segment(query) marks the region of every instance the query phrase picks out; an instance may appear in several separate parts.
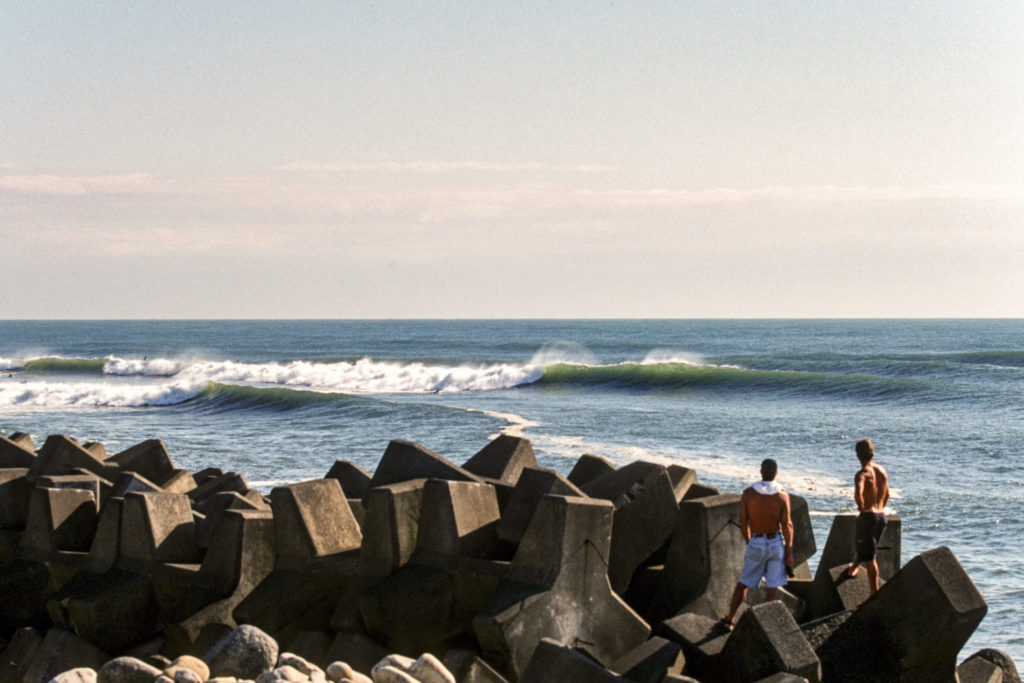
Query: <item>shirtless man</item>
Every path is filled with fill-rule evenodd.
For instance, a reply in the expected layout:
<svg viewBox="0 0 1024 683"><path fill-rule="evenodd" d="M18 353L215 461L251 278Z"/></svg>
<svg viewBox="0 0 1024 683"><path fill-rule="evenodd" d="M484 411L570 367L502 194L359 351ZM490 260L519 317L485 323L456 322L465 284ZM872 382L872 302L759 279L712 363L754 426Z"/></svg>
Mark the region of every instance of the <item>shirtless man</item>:
<svg viewBox="0 0 1024 683"><path fill-rule="evenodd" d="M734 589L728 614L721 621L722 626L728 630L733 629L733 618L746 596L748 588L756 587L763 576L766 588L765 602L777 599L778 587L786 584L787 567L792 568L793 525L791 519L789 496L775 480L777 465L773 459L765 459L760 466L762 481L757 482L743 491L740 503L740 529L747 544L741 576Z"/></svg>
<svg viewBox="0 0 1024 683"><path fill-rule="evenodd" d="M878 569L876 556L878 542L887 522L884 512L885 505L889 498L888 474L881 465L873 462L874 454L872 442L868 439L860 439L854 447L862 468L855 475L854 497L859 513L856 524L856 560L848 567L848 574L852 577L857 576L861 563L866 566L872 596L878 592Z"/></svg>

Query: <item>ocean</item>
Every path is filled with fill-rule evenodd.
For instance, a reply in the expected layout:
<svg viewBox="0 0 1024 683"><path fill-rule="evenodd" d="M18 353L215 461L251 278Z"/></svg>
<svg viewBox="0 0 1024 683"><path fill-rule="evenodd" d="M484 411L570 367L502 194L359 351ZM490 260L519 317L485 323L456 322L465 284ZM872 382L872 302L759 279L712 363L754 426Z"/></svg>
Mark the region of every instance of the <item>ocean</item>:
<svg viewBox="0 0 1024 683"><path fill-rule="evenodd" d="M1002 649L1024 666L1024 580L1016 543L1024 536L1024 458L1024 320L414 320L310 321L0 321L0 433L30 432L38 444L55 432L104 443L110 454L149 438L162 438L178 467L197 470L211 465L239 472L262 491L279 484L322 477L337 459L351 460L371 473L391 438L416 441L460 465L500 432L521 435L531 440L540 464L568 474L577 457L588 452L621 464L637 459L692 466L702 482L736 494L754 479L764 456L778 460L782 485L808 499L819 555L834 514L853 511L854 441L870 437L895 489L889 508L903 519L903 562L937 545L951 548L989 604L989 613L961 653L961 659L983 647Z"/></svg>

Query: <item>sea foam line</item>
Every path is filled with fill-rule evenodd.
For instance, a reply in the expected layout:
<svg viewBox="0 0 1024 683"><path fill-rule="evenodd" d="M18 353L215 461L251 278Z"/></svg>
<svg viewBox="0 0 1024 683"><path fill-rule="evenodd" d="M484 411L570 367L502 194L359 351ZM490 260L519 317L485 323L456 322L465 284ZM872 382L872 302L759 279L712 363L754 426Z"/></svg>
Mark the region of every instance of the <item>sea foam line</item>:
<svg viewBox="0 0 1024 683"><path fill-rule="evenodd" d="M175 405L186 401L200 394L206 385L180 382L160 385L127 385L96 383L5 382L0 384L0 405L28 407L139 407Z"/></svg>

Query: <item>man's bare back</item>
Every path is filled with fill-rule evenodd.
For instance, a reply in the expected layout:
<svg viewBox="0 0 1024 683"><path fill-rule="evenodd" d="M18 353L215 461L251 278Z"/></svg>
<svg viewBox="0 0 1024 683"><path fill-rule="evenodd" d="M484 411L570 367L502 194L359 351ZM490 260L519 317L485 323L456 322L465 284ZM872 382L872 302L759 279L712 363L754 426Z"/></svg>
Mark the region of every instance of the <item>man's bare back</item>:
<svg viewBox="0 0 1024 683"><path fill-rule="evenodd" d="M855 487L854 496L859 512L883 512L889 497L888 476L885 468L872 461L865 464L855 476Z"/></svg>
<svg viewBox="0 0 1024 683"><path fill-rule="evenodd" d="M742 493L740 523L745 539L749 541L750 536L784 531L789 520L790 500L788 494L784 491L770 495L760 494L752 488L748 488Z"/></svg>

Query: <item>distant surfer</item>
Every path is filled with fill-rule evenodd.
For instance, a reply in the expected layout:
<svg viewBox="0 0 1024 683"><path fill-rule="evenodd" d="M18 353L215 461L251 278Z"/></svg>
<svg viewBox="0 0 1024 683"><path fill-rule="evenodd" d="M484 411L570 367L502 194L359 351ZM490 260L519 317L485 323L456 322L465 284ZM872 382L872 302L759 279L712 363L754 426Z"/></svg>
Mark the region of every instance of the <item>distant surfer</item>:
<svg viewBox="0 0 1024 683"><path fill-rule="evenodd" d="M870 595L878 593L878 577L877 552L878 542L883 532L887 522L884 512L885 505L889 498L888 476L885 468L874 462L873 443L868 439L861 439L855 443L855 451L862 467L855 475L854 497L859 513L856 523L856 559L848 568L849 577L857 577L861 563L866 566L870 587Z"/></svg>
<svg viewBox="0 0 1024 683"><path fill-rule="evenodd" d="M787 575L792 571L793 561L792 549L793 535L790 498L781 485L774 481L778 467L773 459L764 459L760 468L762 480L753 484L742 492L740 504L740 529L747 544L741 576L733 591L729 612L720 622L725 629L732 630L734 624L733 619L749 588L755 588L765 578L765 602L776 600L779 587L787 583Z"/></svg>

